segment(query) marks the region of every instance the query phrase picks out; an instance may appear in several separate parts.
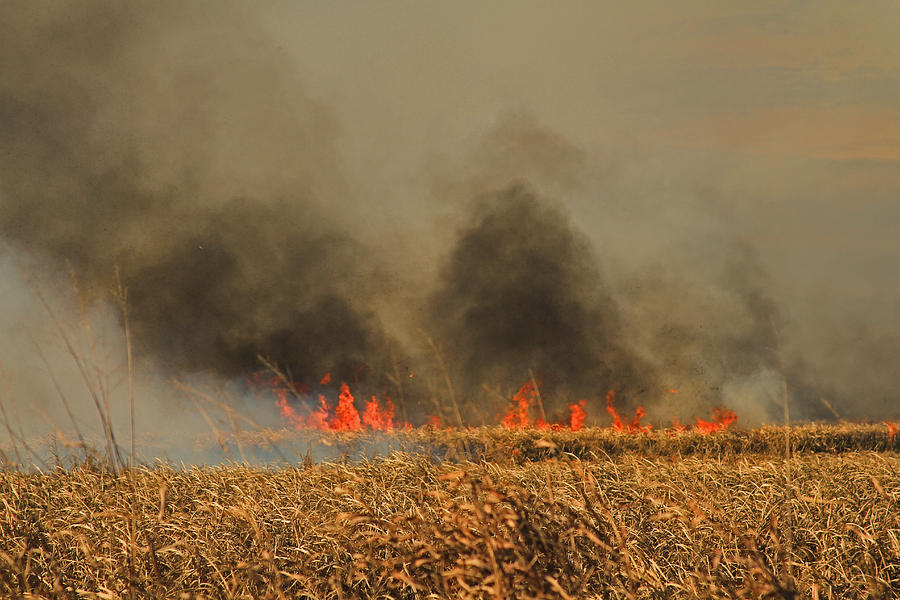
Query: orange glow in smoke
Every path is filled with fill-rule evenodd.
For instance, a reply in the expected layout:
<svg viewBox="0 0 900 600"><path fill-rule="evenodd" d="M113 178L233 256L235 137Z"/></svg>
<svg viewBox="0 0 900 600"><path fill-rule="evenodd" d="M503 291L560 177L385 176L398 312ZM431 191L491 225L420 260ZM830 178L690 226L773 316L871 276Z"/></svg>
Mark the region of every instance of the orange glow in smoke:
<svg viewBox="0 0 900 600"><path fill-rule="evenodd" d="M328 385L331 381L331 374L329 373L325 373L325 374L320 381L320 385L323 386Z"/></svg>

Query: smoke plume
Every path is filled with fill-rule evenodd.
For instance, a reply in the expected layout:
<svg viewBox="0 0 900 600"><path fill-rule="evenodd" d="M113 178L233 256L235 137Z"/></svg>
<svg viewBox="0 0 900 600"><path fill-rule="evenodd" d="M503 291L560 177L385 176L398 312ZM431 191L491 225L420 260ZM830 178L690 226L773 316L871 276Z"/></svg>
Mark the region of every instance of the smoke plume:
<svg viewBox="0 0 900 600"><path fill-rule="evenodd" d="M485 196L476 205L471 223L460 231L441 275L441 283L431 302L430 322L440 325L440 334L456 373L467 374L467 382L514 386L527 377L529 368L551 389L560 388L577 395L594 395L598 390L617 389L635 395L653 386L651 374L629 350L616 303L607 293L590 244L570 223L560 210L543 201L521 183Z"/></svg>
<svg viewBox="0 0 900 600"><path fill-rule="evenodd" d="M64 271L68 263L88 297L110 287L118 269L129 294L131 324L142 353L169 371L200 370L225 375L245 374L260 367L259 355L288 369L299 379L318 377L327 369L349 379L375 357L385 337L367 303L354 300L377 294L372 253L343 232L331 205L342 187L333 149L335 130L328 111L308 98L282 52L259 32L237 4L169 3L145 7L90 2L46 5L43 11L25 9L20 3L4 3L2 17L10 32L0 42L0 183L0 230L4 238Z"/></svg>

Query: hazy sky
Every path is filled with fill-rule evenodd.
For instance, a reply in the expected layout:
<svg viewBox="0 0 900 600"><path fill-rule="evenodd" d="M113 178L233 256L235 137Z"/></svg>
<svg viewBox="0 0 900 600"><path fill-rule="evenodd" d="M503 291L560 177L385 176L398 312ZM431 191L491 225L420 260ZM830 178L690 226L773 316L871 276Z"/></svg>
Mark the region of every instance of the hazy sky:
<svg viewBox="0 0 900 600"><path fill-rule="evenodd" d="M888 286L893 304L900 302L900 244L894 239L900 222L900 3L889 1L856 3L841 2L570 2L338 3L297 6L291 2L270 7L267 24L296 60L311 94L335 110L343 152L369 178L376 177L386 192L427 178L479 142L486 131L511 114L523 114L578 148L605 157L637 185L664 193L703 188L747 226L771 261L790 263L791 279L801 277L805 284L826 285L830 268L858 277L854 284Z"/></svg>
<svg viewBox="0 0 900 600"><path fill-rule="evenodd" d="M771 157L888 160L900 159L900 6L888 0L881 2L777 2L731 3L709 2L649 3L573 2L560 5L541 2L353 3L316 4L307 10L289 3L272 10L271 27L281 35L309 78L310 89L337 108L345 128L371 140L372 146L405 146L417 154L446 137L457 138L478 133L503 110L529 110L550 128L583 145L616 143L661 148L760 153ZM370 119L373 106L382 118Z"/></svg>

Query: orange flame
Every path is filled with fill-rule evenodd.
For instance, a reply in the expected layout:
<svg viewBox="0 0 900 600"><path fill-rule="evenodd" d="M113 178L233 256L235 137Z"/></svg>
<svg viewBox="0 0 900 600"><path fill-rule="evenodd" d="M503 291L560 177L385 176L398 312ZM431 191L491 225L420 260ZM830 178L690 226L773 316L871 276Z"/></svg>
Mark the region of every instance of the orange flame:
<svg viewBox="0 0 900 600"><path fill-rule="evenodd" d="M355 400L346 382L341 384L337 406L331 408L325 395L318 394L318 405L307 415L303 416L289 403L289 394L294 393L304 393L307 388L293 389L279 376L273 377L264 382L258 373L253 379L256 384L265 383L276 397L276 404L283 419L297 429L311 429L341 431L359 431L365 427L374 430L388 431L394 429L394 405L388 397L383 407L375 396L368 402L362 417L355 406ZM326 374L320 382L323 386L331 381L330 374Z"/></svg>
<svg viewBox="0 0 900 600"><path fill-rule="evenodd" d="M340 388L339 401L334 414L328 424L330 429L342 431L357 431L361 429L362 425L359 413L354 404L354 399L346 383L342 383Z"/></svg>
<svg viewBox="0 0 900 600"><path fill-rule="evenodd" d="M279 388L274 390L273 390L276 396L276 403L280 411L283 418L296 425L302 422L302 417L297 414L293 407L288 404L287 397L287 390L283 388Z"/></svg>
<svg viewBox="0 0 900 600"><path fill-rule="evenodd" d="M898 427L895 423L889 422L885 422L886 427L888 428L889 438L890 441L893 441L894 435L898 432Z"/></svg>
<svg viewBox="0 0 900 600"><path fill-rule="evenodd" d="M532 406L539 400L539 382L529 380L524 383L513 397L510 407L501 419L501 424L508 429L523 428L534 428L544 431L554 431L566 429L567 424L563 422L548 422L543 418L532 419L529 414ZM568 426L573 430L583 429L587 414L585 409L586 399L569 406L570 414Z"/></svg>
<svg viewBox="0 0 900 600"><path fill-rule="evenodd" d="M526 428L531 426L532 424L529 418L529 409L532 403L537 397L537 391L534 385L531 381L526 381L512 399L512 406L506 414L501 418L501 424L508 428Z"/></svg>
<svg viewBox="0 0 900 600"><path fill-rule="evenodd" d="M394 409L393 403L390 399L386 399L384 409L381 408L376 397L373 395L371 401L367 402L365 411L362 418L364 424L374 430L387 431L393 429Z"/></svg>
<svg viewBox="0 0 900 600"><path fill-rule="evenodd" d="M573 431L578 431L582 429L587 415L585 408L586 404L586 400L581 400L580 402L569 405L570 413L570 429Z"/></svg>
<svg viewBox="0 0 900 600"><path fill-rule="evenodd" d="M365 429L380 431L390 431L397 427L412 429L409 423L395 423L395 407L389 397L382 404L374 395L366 402L362 414L356 407L354 398L347 383L341 382L337 405L332 408L324 394L318 394L318 405L304 416L290 403L290 396L301 398L309 393L309 387L288 382L281 376L267 377L262 372L253 374L250 384L266 386L274 395L276 405L283 419L295 428L340 431L358 431ZM540 396L539 383L533 380L524 382L514 396L507 411L499 420L505 428L534 428L544 431L557 431L566 429L577 431L584 429L587 416L586 399L568 405L569 413L568 421L547 422L544 418L531 418L532 408L538 403ZM675 418L668 431L671 436L690 429L706 434L729 429L738 419L733 411L720 407L716 407L711 422L697 417L695 427L688 427ZM611 388L606 395L606 409L613 421L610 427L615 431L627 433L651 433L653 426L640 423L647 414L642 406L638 406L632 419L626 422L615 408L615 391ZM439 428L443 426L440 417L430 416L424 427ZM898 425L885 421L891 441L898 430ZM326 385L332 381L330 373L326 373L320 381L320 385ZM679 393L673 389L668 393Z"/></svg>
<svg viewBox="0 0 900 600"><path fill-rule="evenodd" d="M717 406L714 410L714 417L713 421L706 421L698 417L696 419L697 424L696 427L701 433L709 434L714 432L728 429L737 419L736 415L733 411Z"/></svg>
<svg viewBox="0 0 900 600"><path fill-rule="evenodd" d="M329 429L329 410L325 396L320 394L318 397L319 405L317 409L312 412L304 423L294 425L299 428L324 429Z"/></svg>
<svg viewBox="0 0 900 600"><path fill-rule="evenodd" d="M686 431L688 428L687 426L683 425L677 417L674 417L672 423L672 424L668 432L670 436L674 436L679 433Z"/></svg>
<svg viewBox="0 0 900 600"><path fill-rule="evenodd" d="M606 399L606 409L607 411L613 419L613 423L612 427L617 431L622 431L624 428L623 422L616 410L614 405L615 397L615 393L613 389L611 389L607 392Z"/></svg>
<svg viewBox="0 0 900 600"><path fill-rule="evenodd" d="M635 413L635 417L629 425L629 430L633 432L639 432L648 433L653 426L642 426L640 422L645 415L645 409L641 406L637 406Z"/></svg>
<svg viewBox="0 0 900 600"><path fill-rule="evenodd" d="M641 406L636 407L635 415L630 423L625 424L614 406L615 396L615 391L611 389L606 396L606 407L607 411L613 419L612 429L621 432L626 431L630 433L650 433L653 425L641 425L641 420L645 415L645 409Z"/></svg>

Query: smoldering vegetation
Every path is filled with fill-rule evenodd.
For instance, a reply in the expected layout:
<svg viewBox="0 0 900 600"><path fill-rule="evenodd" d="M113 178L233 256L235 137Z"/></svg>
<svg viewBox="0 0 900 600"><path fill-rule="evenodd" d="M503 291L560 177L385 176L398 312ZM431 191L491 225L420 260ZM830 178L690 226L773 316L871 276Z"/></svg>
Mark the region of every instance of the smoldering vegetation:
<svg viewBox="0 0 900 600"><path fill-rule="evenodd" d="M326 372L378 394L388 391L411 421L421 420L452 399L443 378L454 384L464 417L471 422L493 422L493 409L531 374L541 381L549 408L587 397L598 415L607 389L616 389L623 407L646 404L652 418L690 417L724 402L750 424L780 419L786 384L798 418L893 418L889 375L874 377L863 402L843 379L848 369L823 372L802 359L809 343L792 343L792 315L785 311L754 245L722 219L707 227L721 233L686 240L683 247L660 247L650 259L629 257L648 237L607 235L642 220L653 224L652 208L633 207L629 221L615 204L632 192L613 180L615 161L595 158L532 121L485 132L482 149L460 167L452 194L436 184L432 195L395 202L427 207L415 213L438 224L399 219L388 229L367 221L372 205L389 202L353 185L365 176L347 177L342 159L340 122L326 102L308 91L292 57L257 22L253 7L236 3L163 3L141 7L92 1L67 4L2 3L0 16L6 31L0 42L0 234L10 254L59 279L73 272L83 298L99 306L118 275L128 292L129 321L141 372L165 376L199 374L229 382L262 369L262 357L300 383L315 383ZM601 207L602 222L584 221L574 198L579 193ZM430 258L426 267L398 259L394 246L402 244ZM889 356L896 344L887 338L879 356ZM707 216L693 206L682 217ZM398 385L408 371L423 375ZM881 392L880 405L867 399ZM2 350L14 354L15 341Z"/></svg>

